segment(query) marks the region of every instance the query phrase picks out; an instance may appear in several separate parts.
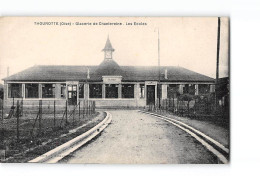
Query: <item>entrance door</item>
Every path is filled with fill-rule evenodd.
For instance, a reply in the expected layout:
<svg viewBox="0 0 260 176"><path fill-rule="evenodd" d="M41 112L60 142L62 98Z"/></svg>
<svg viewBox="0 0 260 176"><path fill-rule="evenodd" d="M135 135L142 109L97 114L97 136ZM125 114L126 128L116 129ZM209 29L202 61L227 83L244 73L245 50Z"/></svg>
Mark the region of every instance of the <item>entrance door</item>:
<svg viewBox="0 0 260 176"><path fill-rule="evenodd" d="M155 102L155 85L147 85L147 95L146 104L148 105L153 104L154 106Z"/></svg>
<svg viewBox="0 0 260 176"><path fill-rule="evenodd" d="M77 105L77 85L68 85L68 105Z"/></svg>

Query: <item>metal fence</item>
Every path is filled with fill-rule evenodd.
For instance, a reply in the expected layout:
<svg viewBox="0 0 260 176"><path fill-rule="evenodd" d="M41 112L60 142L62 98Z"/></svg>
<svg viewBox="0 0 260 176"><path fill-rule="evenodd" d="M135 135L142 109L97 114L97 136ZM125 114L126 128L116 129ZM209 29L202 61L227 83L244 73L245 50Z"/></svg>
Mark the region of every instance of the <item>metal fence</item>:
<svg viewBox="0 0 260 176"><path fill-rule="evenodd" d="M68 131L74 127L82 124L94 117L94 115L96 112L96 108L95 101L86 101L88 100L79 101L76 105L70 106L67 101L62 105L57 106L55 99L52 104L44 108L42 99L38 101L38 105L30 109L24 108L24 104L23 100L17 100L12 106L8 108L4 108L3 102L4 101L0 100L1 114L1 127L0 131L1 139L0 149L9 150L10 149L17 149L21 150L25 144L27 146L23 148L28 148L28 145L32 145L47 140L53 135L62 134L66 131ZM42 141L38 141L40 137Z"/></svg>
<svg viewBox="0 0 260 176"><path fill-rule="evenodd" d="M148 105L148 111L152 111L156 112L160 111L169 112L180 116L197 117L218 116L227 116L229 112L229 105L225 105L215 104L215 100L213 96L207 96L190 96L189 97L181 96L175 98L161 99L160 104L158 98L154 105L152 104Z"/></svg>

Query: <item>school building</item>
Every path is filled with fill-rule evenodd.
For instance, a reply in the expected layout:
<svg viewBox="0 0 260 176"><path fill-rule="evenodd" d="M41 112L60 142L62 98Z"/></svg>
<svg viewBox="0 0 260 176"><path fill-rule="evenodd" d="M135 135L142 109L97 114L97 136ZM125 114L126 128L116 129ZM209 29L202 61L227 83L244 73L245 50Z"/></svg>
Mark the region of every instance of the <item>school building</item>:
<svg viewBox="0 0 260 176"><path fill-rule="evenodd" d="M24 106L33 106L38 104L38 100L42 100L43 106L50 104L55 100L57 105L64 105L67 99L69 105L75 105L82 100L95 100L97 107L143 107L150 104L154 104L160 96L161 99L172 98L177 94L191 93L197 95L215 91L215 79L178 66L160 66L160 75L158 66L119 66L113 58L113 54L114 50L108 37L103 51L104 53L104 59L100 65L94 66L69 66L47 65L37 65L3 79L4 81L4 101L6 106L11 106L14 98L14 100L23 100Z"/></svg>

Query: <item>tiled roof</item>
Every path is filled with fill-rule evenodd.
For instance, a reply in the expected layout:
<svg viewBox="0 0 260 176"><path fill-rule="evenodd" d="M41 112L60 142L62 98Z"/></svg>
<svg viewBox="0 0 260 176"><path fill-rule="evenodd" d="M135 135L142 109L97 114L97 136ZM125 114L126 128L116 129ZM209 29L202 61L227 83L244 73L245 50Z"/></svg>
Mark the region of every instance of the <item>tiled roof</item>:
<svg viewBox="0 0 260 176"><path fill-rule="evenodd" d="M27 69L21 72L15 74L3 79L3 80L8 81L86 81L87 75L89 69L90 78L88 81L102 81L102 76L109 75L122 75L122 81L154 81L158 80L158 66L119 66L113 61L108 64L104 61L98 66L64 66L44 65L34 66ZM189 82L214 82L214 79L209 77L192 71L178 66L161 66L161 71L160 78L162 82L178 82L182 81ZM165 79L164 73L167 68L167 75L168 79Z"/></svg>

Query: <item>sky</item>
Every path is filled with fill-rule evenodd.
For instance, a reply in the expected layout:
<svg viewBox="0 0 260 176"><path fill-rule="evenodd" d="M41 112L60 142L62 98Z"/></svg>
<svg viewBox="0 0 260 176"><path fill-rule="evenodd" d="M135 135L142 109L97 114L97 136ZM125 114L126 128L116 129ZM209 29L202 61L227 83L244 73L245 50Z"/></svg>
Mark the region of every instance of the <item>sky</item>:
<svg viewBox="0 0 260 176"><path fill-rule="evenodd" d="M126 17L24 17L1 17L0 20L0 83L3 83L2 79L7 76L7 69L9 66L9 76L35 65L99 65L105 57L102 51L105 45L108 35L115 50L113 54L113 59L120 65L147 66L154 66L158 65L158 31L159 29L160 47L160 64L164 66L180 66L214 78L216 73L217 33L217 17ZM222 77L228 76L229 72L229 18L221 17L219 76ZM41 22L49 22L49 24L53 22L58 25L36 25ZM122 25L103 25L108 22L113 23L122 23ZM91 25L76 25L77 22L84 23L91 23ZM141 23L147 25L134 25L134 22ZM60 25L63 22L70 25ZM99 25L92 25L96 23ZM133 25L126 25L131 23Z"/></svg>

